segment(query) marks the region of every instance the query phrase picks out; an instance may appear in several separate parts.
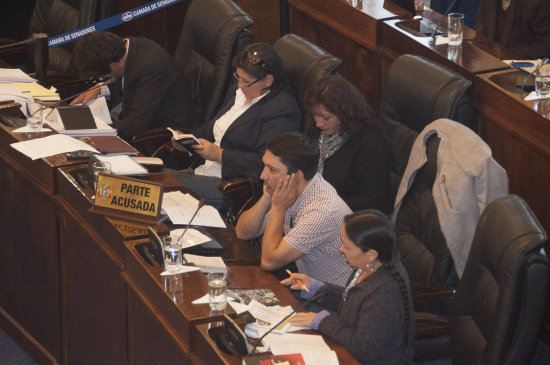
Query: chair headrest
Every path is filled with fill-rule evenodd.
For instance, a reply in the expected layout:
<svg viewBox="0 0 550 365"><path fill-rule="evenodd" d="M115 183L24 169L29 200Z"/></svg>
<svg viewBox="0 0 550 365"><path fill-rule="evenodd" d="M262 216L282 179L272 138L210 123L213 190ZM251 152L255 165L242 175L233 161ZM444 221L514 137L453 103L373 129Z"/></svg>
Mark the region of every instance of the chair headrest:
<svg viewBox="0 0 550 365"><path fill-rule="evenodd" d="M341 59L337 58L318 46L294 34L287 34L275 42L273 46L276 52L283 61L283 67L284 75L289 81L298 99L300 99L311 85L321 78L333 73L341 63Z"/></svg>
<svg viewBox="0 0 550 365"><path fill-rule="evenodd" d="M456 107L467 88L471 85L470 81L450 70L421 56L411 55L406 54L401 56L394 61L385 79L380 106L380 114L384 117L390 118L399 122L418 132L422 130L429 122L441 118L457 120L455 114Z"/></svg>

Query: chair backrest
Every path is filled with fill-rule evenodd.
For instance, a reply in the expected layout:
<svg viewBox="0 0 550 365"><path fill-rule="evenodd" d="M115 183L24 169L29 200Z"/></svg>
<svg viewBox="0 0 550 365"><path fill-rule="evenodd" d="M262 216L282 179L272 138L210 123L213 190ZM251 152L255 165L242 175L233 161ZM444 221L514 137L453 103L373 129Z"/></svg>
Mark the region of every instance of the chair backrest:
<svg viewBox="0 0 550 365"><path fill-rule="evenodd" d="M432 191L437 171L437 156L440 140L435 133L428 140L426 144L427 161L422 168L418 170L412 185L404 198L396 220L397 247L400 253L411 282L417 284L434 286L438 287L455 288L458 284L458 278L450 252L440 226ZM423 310L432 312L436 309L422 308Z"/></svg>
<svg viewBox="0 0 550 365"><path fill-rule="evenodd" d="M70 0L66 1L58 0L38 0L36 2L29 26L29 33L45 33L49 36L59 35L90 24L104 17L111 16L114 11L113 5L115 0ZM53 47L49 49L49 60L48 69L72 74L78 76L78 72L72 62L72 55L73 43L69 43L64 45Z"/></svg>
<svg viewBox="0 0 550 365"><path fill-rule="evenodd" d="M174 57L184 71L190 90L196 122L187 124L192 128L211 119L221 105L231 83L232 73L232 58L245 46L253 41L253 37L246 27L252 24L252 19L243 10L230 0L194 0L189 7L184 20L179 40L175 52Z"/></svg>
<svg viewBox="0 0 550 365"><path fill-rule="evenodd" d="M318 46L294 34L289 33L278 39L273 46L276 52L282 60L283 64L283 76L290 82L290 86L301 106L302 104L302 99L305 93L315 82L324 77L333 74L341 63L341 59L337 58ZM310 127L302 123L302 131L307 132ZM307 119L302 115L303 120Z"/></svg>
<svg viewBox="0 0 550 365"><path fill-rule="evenodd" d="M451 339L453 364L462 364L515 365L528 364L537 344L544 316L548 283L548 260L546 254L541 252L547 239L546 233L526 203L519 196L509 195L495 200L485 209L478 222L473 243L462 278L456 293L455 304L455 312L451 326Z"/></svg>
<svg viewBox="0 0 550 365"><path fill-rule="evenodd" d="M437 119L442 118L450 119L470 127L474 127L474 109L472 99L465 93L471 82L452 71L432 61L420 56L405 54L395 60L387 73L383 88L379 110L379 118L380 128L391 152L391 160L390 167L392 192L394 199L402 176L408 161L408 157L416 136L427 125Z"/></svg>

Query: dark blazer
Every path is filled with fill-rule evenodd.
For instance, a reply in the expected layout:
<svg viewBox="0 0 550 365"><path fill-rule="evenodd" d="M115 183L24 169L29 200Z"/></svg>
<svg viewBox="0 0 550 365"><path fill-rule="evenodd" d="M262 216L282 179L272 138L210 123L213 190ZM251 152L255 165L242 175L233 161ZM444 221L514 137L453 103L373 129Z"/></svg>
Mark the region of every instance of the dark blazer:
<svg viewBox="0 0 550 365"><path fill-rule="evenodd" d="M334 304L338 303L338 313L323 318L319 324L318 331L340 343L363 364L376 365L393 365L412 364L412 338L414 334L414 316L412 310L412 301L409 307L409 322L408 333L405 333L405 321L403 297L398 283L383 266L358 284L349 290L346 300L342 301L343 288L328 284L325 284L322 288L327 291L326 300L322 304L326 308L335 309ZM411 343L405 350L405 335ZM334 305L326 305L330 303Z"/></svg>
<svg viewBox="0 0 550 365"><path fill-rule="evenodd" d="M501 0L482 0L478 12L476 22L476 32L483 35L489 39L498 43L505 47L509 48L523 58L542 58L550 56L550 0L512 0L510 6L498 22L502 25L502 33L499 38L497 35L497 18L499 14L498 8L501 6Z"/></svg>
<svg viewBox="0 0 550 365"><path fill-rule="evenodd" d="M223 149L222 162L222 180L230 179L249 173L260 175L263 168L262 157L267 145L274 136L280 135L288 132L299 131L301 117L299 105L293 95L287 91L283 91L271 97L267 95L249 108L230 125L220 142ZM193 132L196 137L206 139L214 143L213 127L216 121L234 105L235 93L229 99L209 123L203 125Z"/></svg>
<svg viewBox="0 0 550 365"><path fill-rule="evenodd" d="M124 86L122 90L122 111L119 121L114 123L114 127L118 129L118 133L121 138L128 140L133 136L156 127L169 126L179 127L189 116L191 109L188 100L183 73L175 61L163 48L153 41L142 37L130 37L124 76Z"/></svg>
<svg viewBox="0 0 550 365"><path fill-rule="evenodd" d="M368 128L358 135L353 136L337 151L325 161L323 176L336 190L340 196L348 205L354 211L365 209L377 209L387 213L391 212L393 205L390 196L389 152L382 138L375 128Z"/></svg>

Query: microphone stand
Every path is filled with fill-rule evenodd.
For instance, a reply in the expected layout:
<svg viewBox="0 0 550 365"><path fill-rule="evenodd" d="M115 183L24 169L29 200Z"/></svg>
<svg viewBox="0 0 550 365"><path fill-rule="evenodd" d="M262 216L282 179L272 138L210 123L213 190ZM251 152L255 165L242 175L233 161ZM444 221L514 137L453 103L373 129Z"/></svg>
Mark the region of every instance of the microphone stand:
<svg viewBox="0 0 550 365"><path fill-rule="evenodd" d="M185 234L189 228L192 222L196 216L199 210L204 206L205 202L205 200L201 198L199 201L198 206L192 217L188 223L186 227L178 239L177 238L176 244L181 244L181 240L182 240Z"/></svg>

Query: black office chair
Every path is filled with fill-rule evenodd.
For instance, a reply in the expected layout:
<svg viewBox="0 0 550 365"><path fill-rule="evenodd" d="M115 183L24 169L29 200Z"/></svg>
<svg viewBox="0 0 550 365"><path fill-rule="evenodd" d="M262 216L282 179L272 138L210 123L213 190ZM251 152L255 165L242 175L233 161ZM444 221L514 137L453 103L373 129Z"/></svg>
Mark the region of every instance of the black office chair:
<svg viewBox="0 0 550 365"><path fill-rule="evenodd" d="M29 26L29 35L36 33L45 33L50 37L68 32L92 23L114 14L114 0L38 0L35 5ZM73 42L63 45L49 48L48 52L47 75L47 83L52 84L59 88L63 86L62 82L75 81L79 79L78 72L73 63L72 56ZM31 73L35 71L34 56L34 47L16 46L0 50L0 58L8 57L8 62L15 66L21 67L27 72ZM23 54L24 57L14 58L14 54Z"/></svg>
<svg viewBox="0 0 550 365"><path fill-rule="evenodd" d="M208 122L215 114L221 105L232 81L232 59L245 46L253 42L253 37L246 27L252 24L251 18L231 0L194 0L189 7L184 20L180 36L175 52L174 57L184 71L190 90L193 107L193 113L195 120L185 121L188 132L202 123ZM149 156L163 157L177 152L172 148L170 143L171 133L165 128L157 128L133 137L133 142L144 153ZM180 154L179 159L181 168L185 167L185 159Z"/></svg>
<svg viewBox="0 0 550 365"><path fill-rule="evenodd" d="M456 291L454 314L450 319L416 312L417 336L415 343L415 359L428 360L450 355L453 364L521 365L529 363L538 341L544 317L548 284L548 259L543 250L547 235L528 205L519 196L509 195L495 200L485 209L478 222L473 243L461 281Z"/></svg>
<svg viewBox="0 0 550 365"><path fill-rule="evenodd" d="M300 104L305 93L315 82L325 76L335 73L341 62L339 58L335 57L316 45L294 34L286 34L275 42L273 46L283 63L283 77L290 81L290 86ZM262 184L258 177L254 175L244 177L222 182L219 187L226 197L227 219L235 224L241 213L249 208L261 197L262 189ZM302 131L306 131L311 127L302 122ZM308 120L303 116L303 120Z"/></svg>
<svg viewBox="0 0 550 365"><path fill-rule="evenodd" d="M471 98L466 94L471 82L452 71L432 61L420 56L405 54L395 60L387 73L383 87L379 109L379 126L391 152L390 169L392 195L394 200L402 176L406 166L412 145L417 135L427 125L437 119L444 118L454 120L475 130L474 107Z"/></svg>

